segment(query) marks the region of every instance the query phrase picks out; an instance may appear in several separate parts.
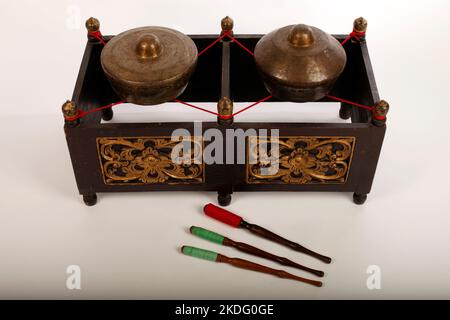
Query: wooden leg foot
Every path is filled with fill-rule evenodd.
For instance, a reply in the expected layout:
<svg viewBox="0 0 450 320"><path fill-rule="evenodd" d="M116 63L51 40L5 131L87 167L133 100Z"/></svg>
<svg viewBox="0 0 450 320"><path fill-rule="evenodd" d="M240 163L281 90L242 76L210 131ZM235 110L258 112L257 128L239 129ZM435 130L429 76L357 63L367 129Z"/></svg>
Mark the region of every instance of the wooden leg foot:
<svg viewBox="0 0 450 320"><path fill-rule="evenodd" d="M83 195L83 199L84 203L88 206L92 206L96 204L97 202L97 195L95 194L92 194L88 195Z"/></svg>
<svg viewBox="0 0 450 320"><path fill-rule="evenodd" d="M218 202L220 206L228 206L231 202L232 197L231 194L227 193L218 193Z"/></svg>
<svg viewBox="0 0 450 320"><path fill-rule="evenodd" d="M346 120L350 118L352 114L352 107L350 105L342 103L339 111L339 115L341 119Z"/></svg>
<svg viewBox="0 0 450 320"><path fill-rule="evenodd" d="M105 121L110 121L113 117L113 112L112 108L109 108L102 110L102 119Z"/></svg>
<svg viewBox="0 0 450 320"><path fill-rule="evenodd" d="M367 194L362 194L354 193L353 195L353 199L354 203L360 205L364 204L367 198Z"/></svg>

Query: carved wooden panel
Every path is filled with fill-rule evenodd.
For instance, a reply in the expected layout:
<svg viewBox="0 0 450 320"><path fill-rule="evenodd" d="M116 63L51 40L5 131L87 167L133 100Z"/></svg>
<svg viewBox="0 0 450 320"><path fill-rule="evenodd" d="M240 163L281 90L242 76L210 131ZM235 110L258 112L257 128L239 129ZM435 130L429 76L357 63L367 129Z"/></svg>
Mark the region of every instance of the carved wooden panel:
<svg viewBox="0 0 450 320"><path fill-rule="evenodd" d="M205 176L204 166L201 162L202 142L202 138L198 137L189 138L187 142L191 145L190 152L184 155L184 159L188 158L190 161L182 163L173 163L171 156L172 152L177 145L179 145L180 141L173 141L170 136L165 137L101 137L97 138L97 147L101 170L105 184L110 185L134 185L157 184L199 184L204 182Z"/></svg>
<svg viewBox="0 0 450 320"><path fill-rule="evenodd" d="M247 147L246 184L327 184L345 183L350 169L352 157L356 141L356 137L332 137L310 136L287 136L277 139L272 139L269 137L249 137ZM270 144L275 147L274 150L278 149L278 158L271 150Z"/></svg>

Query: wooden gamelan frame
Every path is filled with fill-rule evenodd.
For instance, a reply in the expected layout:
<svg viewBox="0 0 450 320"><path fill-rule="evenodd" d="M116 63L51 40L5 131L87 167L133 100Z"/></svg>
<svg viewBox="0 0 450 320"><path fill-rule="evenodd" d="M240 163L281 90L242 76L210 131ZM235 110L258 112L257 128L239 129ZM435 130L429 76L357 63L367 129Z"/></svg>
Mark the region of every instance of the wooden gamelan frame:
<svg viewBox="0 0 450 320"><path fill-rule="evenodd" d="M162 191L213 191L218 193L218 200L221 205L230 204L232 192L243 191L323 191L354 192L354 203L363 203L371 189L386 129L384 121L374 121L372 112L341 102L341 118L351 117L351 123L304 123L300 122L279 123L268 122L246 123L227 121L203 122L203 130L215 128L225 133L225 129L267 129L269 133L277 128L282 142L283 172L265 179L258 175L259 166L252 167L248 164L216 164L179 167L166 159L172 145L168 140L175 129L183 128L194 134L194 122L140 123L101 123L101 117L107 120L113 117L112 109L106 109L72 121L66 119L64 129L79 192L87 205L96 204L97 193L113 192ZM234 42L223 39L198 58L197 68L180 100L191 103L202 102L217 102L225 96L236 102L254 102L268 95L263 83L258 74L253 57ZM347 66L331 92L335 96L371 106L380 101L366 43L357 41L344 45L347 56ZM91 37L86 46L72 100L79 110L86 111L121 100L112 89L103 72L100 62L100 56L103 44ZM262 35L247 35L234 35L235 39L252 51ZM218 35L190 35L200 51L216 39ZM345 40L346 35L333 35L340 41ZM263 103L280 102L272 98ZM319 102L335 102L326 98ZM205 146L209 142L201 141ZM103 37L106 41L111 37Z"/></svg>

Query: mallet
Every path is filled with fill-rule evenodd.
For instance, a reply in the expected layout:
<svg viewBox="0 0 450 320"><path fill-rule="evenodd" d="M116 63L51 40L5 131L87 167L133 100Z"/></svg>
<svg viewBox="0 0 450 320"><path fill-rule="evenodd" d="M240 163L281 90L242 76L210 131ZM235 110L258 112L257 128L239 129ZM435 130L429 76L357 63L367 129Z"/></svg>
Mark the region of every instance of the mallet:
<svg viewBox="0 0 450 320"><path fill-rule="evenodd" d="M206 215L233 227L239 228L243 228L247 229L251 232L259 236L278 243L288 247L296 251L301 252L316 258L326 263L330 263L332 260L331 258L317 253L304 247L299 244L284 238L264 228L257 225L251 224L247 222L241 217L231 212L216 206L211 203L206 205L203 210Z"/></svg>
<svg viewBox="0 0 450 320"><path fill-rule="evenodd" d="M236 267L259 272L270 274L274 275L281 278L290 279L310 284L318 287L322 287L322 282L304 278L294 275L282 270L275 269L265 266L246 260L238 258L230 258L216 252L206 250L189 246L183 246L181 250L183 254L207 260L217 262L221 262L230 264Z"/></svg>
<svg viewBox="0 0 450 320"><path fill-rule="evenodd" d="M324 277L324 272L319 270L312 269L302 265L283 257L275 255L250 245L245 243L233 241L233 240L214 232L200 227L192 226L189 231L194 235L212 242L227 246L233 247L238 250L247 253L270 260L277 262L283 265L288 266L294 267L299 269L313 274L320 277Z"/></svg>

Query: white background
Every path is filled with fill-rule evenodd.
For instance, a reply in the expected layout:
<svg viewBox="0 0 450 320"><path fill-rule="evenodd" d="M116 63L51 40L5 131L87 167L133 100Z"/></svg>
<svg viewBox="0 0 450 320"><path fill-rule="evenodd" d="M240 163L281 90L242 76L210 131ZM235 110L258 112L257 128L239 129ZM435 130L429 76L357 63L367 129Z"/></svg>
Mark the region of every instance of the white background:
<svg viewBox="0 0 450 320"><path fill-rule="evenodd" d="M450 7L447 1L216 1L22 1L1 2L0 18L2 37L0 56L0 169L0 298L319 298L450 298L450 284L449 135ZM316 26L330 33L350 33L354 18L364 16L369 23L367 40L380 95L391 103L387 132L372 191L365 205L355 206L349 193L235 193L230 209L254 222L334 258L333 264L328 265L265 240L259 239L245 231L227 227L201 214L203 204L217 200L214 193L191 192L100 194L97 206L87 208L78 195L62 127L61 104L71 96L86 41L85 21L90 15L99 18L103 34L116 34L132 27L158 25L175 28L187 34L218 33L220 18L230 15L235 20L235 33L266 33L288 24L304 23ZM307 274L195 238L187 232L189 225L202 226L325 271L324 287L320 288L183 256L177 249L183 244L189 244L252 260L303 275ZM337 106L262 105L242 115L241 120L339 121ZM167 105L148 108L125 106L117 110L117 119L127 121L132 118L145 121L211 119L208 115L179 106ZM82 271L82 290L66 290L66 266L79 265ZM367 269L371 264L381 267L381 290L370 290L366 287Z"/></svg>

